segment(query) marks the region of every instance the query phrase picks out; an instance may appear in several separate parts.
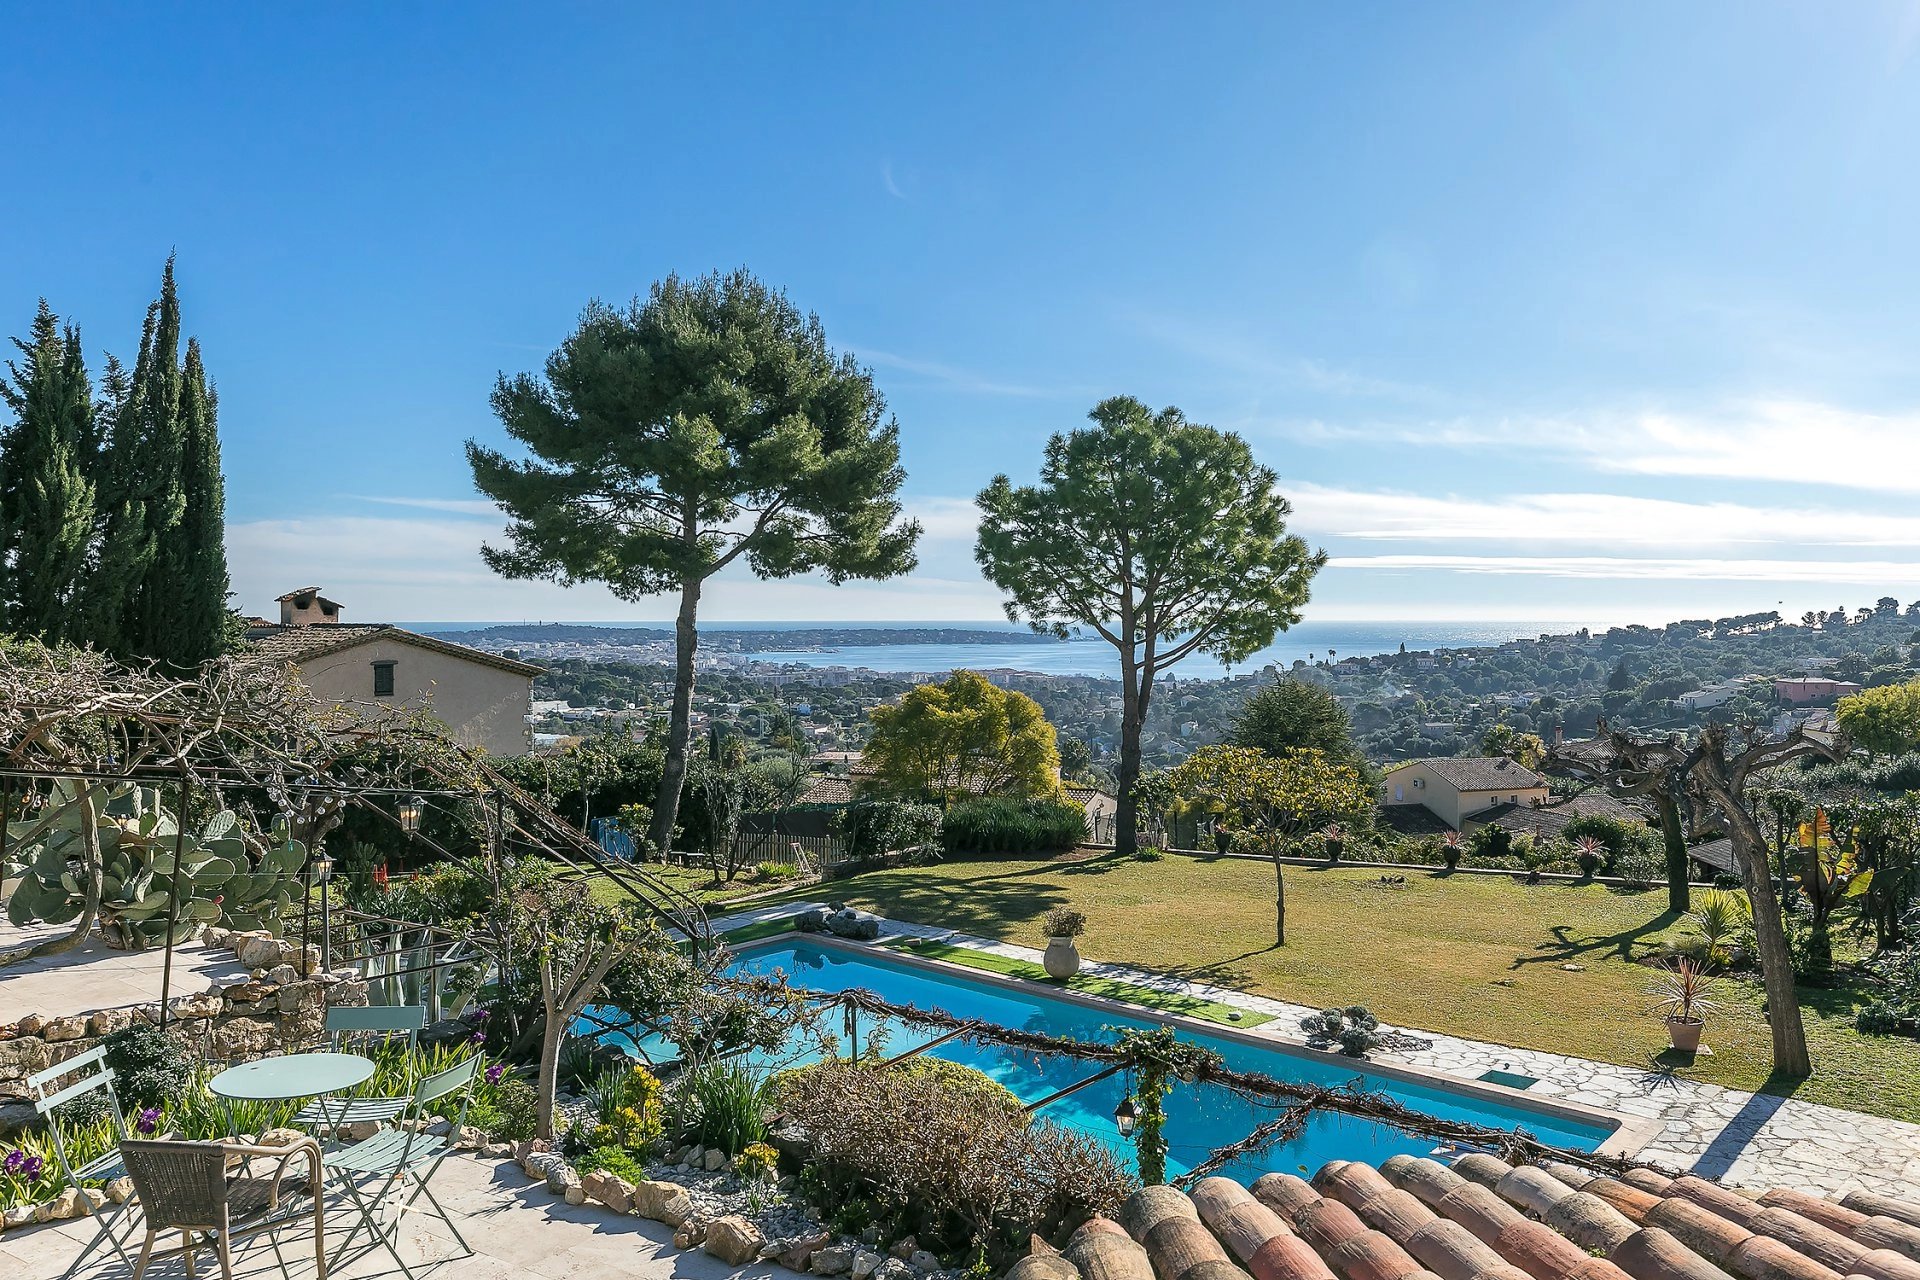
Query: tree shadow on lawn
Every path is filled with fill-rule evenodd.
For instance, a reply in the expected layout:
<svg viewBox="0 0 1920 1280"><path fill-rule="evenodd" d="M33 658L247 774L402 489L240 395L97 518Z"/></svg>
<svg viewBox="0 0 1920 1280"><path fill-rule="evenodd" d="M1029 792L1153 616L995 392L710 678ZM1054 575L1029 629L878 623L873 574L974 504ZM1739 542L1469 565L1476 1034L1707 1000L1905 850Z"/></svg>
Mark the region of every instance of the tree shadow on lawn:
<svg viewBox="0 0 1920 1280"><path fill-rule="evenodd" d="M1645 941L1647 937L1664 931L1680 918L1675 912L1663 912L1635 928L1611 934L1574 935L1574 926L1563 924L1550 926L1548 930L1553 940L1538 944L1534 950L1541 954L1516 956L1510 968L1515 969L1542 963L1564 963L1579 957L1607 953L1613 958L1628 963L1635 963L1634 945Z"/></svg>
<svg viewBox="0 0 1920 1280"><path fill-rule="evenodd" d="M1018 931L1020 926L1069 901L1069 895L1055 885L1031 882L1024 873L1011 872L962 882L924 882L903 877L891 883L870 882L845 896L867 902L882 914L987 937L1002 937Z"/></svg>
<svg viewBox="0 0 1920 1280"><path fill-rule="evenodd" d="M1275 951L1277 946L1271 946L1245 951L1238 955L1215 961L1181 965L1153 966L1157 971L1188 981L1194 981L1241 990L1255 990L1259 984L1257 976L1241 962Z"/></svg>

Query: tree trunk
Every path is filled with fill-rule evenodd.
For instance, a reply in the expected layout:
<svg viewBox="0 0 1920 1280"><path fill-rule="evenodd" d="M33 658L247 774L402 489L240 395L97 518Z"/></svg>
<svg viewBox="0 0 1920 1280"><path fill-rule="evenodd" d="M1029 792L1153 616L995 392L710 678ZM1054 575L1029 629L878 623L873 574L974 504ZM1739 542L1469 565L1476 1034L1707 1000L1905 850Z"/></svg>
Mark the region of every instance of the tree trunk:
<svg viewBox="0 0 1920 1280"><path fill-rule="evenodd" d="M1812 1070L1801 1013L1797 1000L1791 956L1765 852L1764 837L1754 820L1736 807L1726 806L1733 852L1751 903L1753 924L1768 1006L1767 1015L1772 1037L1774 1075L1795 1079L1807 1077Z"/></svg>
<svg viewBox="0 0 1920 1280"><path fill-rule="evenodd" d="M1114 840L1116 853L1122 857L1131 857L1137 850L1137 801L1135 790L1140 773L1141 759L1140 739L1150 687L1144 693L1140 687L1141 681L1132 661L1123 654L1123 704L1115 818L1116 827Z"/></svg>
<svg viewBox="0 0 1920 1280"><path fill-rule="evenodd" d="M85 818L82 836L82 873L85 884L83 907L73 926L67 934L0 954L0 968L34 959L65 953L81 946L90 935L97 918L103 894L103 858L99 835L99 816L96 801L98 788L86 787L74 802L82 806Z"/></svg>
<svg viewBox="0 0 1920 1280"><path fill-rule="evenodd" d="M687 771L691 705L695 682L695 656L698 640L696 623L702 580L695 578L683 582L680 607L676 622L676 673L664 767L649 836L665 857L671 858L672 841L682 789Z"/></svg>
<svg viewBox="0 0 1920 1280"><path fill-rule="evenodd" d="M1670 913L1683 914L1691 910L1689 860L1678 803L1670 789L1654 793L1665 851Z"/></svg>
<svg viewBox="0 0 1920 1280"><path fill-rule="evenodd" d="M553 1120L557 1087L557 1065L561 1047L566 1035L567 1018L563 1017L550 994L545 1001L545 1014L537 1080L538 1084L536 1137L550 1140L554 1137Z"/></svg>
<svg viewBox="0 0 1920 1280"><path fill-rule="evenodd" d="M1281 845L1277 842L1271 846L1271 853L1276 879L1276 895L1275 899L1276 919L1276 946L1282 947L1286 946L1286 897Z"/></svg>

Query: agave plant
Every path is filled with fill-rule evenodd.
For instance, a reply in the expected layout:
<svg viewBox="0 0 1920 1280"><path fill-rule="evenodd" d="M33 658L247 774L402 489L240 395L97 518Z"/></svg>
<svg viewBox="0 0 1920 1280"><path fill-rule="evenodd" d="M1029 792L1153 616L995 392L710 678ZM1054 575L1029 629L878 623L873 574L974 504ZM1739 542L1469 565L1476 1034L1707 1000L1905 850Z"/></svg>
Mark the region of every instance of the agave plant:
<svg viewBox="0 0 1920 1280"><path fill-rule="evenodd" d="M166 943L170 917L176 942L202 926L220 924L237 929L274 929L300 893L299 873L307 858L306 848L281 825L251 851L231 810L216 811L198 830L182 830L178 818L164 807L156 789L128 783L97 790L94 804L83 803L79 784L63 781L55 784L51 818L10 824L10 835L24 838L25 877L7 905L8 920L19 926L37 918L53 925L73 922L86 908L93 870L88 864L84 826L95 813L100 863L99 927L112 944L135 950Z"/></svg>
<svg viewBox="0 0 1920 1280"><path fill-rule="evenodd" d="M1449 830L1441 837L1440 846L1443 862L1449 871L1457 867L1467 847L1466 837L1458 830Z"/></svg>
<svg viewBox="0 0 1920 1280"><path fill-rule="evenodd" d="M1591 877L1603 866L1606 858L1607 848L1602 839L1590 834L1584 834L1574 839L1576 861L1585 875Z"/></svg>

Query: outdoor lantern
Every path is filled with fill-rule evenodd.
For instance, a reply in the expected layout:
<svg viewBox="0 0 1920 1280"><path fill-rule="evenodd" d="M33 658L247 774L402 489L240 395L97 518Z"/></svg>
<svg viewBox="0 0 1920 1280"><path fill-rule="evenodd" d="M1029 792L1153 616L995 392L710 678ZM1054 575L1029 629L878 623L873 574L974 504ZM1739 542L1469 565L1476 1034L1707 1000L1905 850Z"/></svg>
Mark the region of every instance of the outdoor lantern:
<svg viewBox="0 0 1920 1280"><path fill-rule="evenodd" d="M421 796L415 794L402 801L398 808L398 816L403 830L410 834L418 832L424 808L424 802Z"/></svg>
<svg viewBox="0 0 1920 1280"><path fill-rule="evenodd" d="M333 868L333 860L323 852L311 862L313 871L317 883L324 884L328 882Z"/></svg>
<svg viewBox="0 0 1920 1280"><path fill-rule="evenodd" d="M1138 1111L1134 1098L1128 1094L1115 1109L1114 1118L1120 1135L1124 1137L1132 1136L1138 1116Z"/></svg>

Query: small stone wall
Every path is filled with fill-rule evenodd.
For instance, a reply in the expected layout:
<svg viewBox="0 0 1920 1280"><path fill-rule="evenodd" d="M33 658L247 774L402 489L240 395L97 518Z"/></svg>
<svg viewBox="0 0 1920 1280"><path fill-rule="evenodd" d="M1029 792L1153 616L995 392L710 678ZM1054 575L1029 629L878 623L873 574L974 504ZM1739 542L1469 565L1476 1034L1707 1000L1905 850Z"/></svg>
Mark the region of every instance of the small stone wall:
<svg viewBox="0 0 1920 1280"><path fill-rule="evenodd" d="M354 975L317 972L303 979L300 968L320 969L319 948L302 949L264 932L231 933L216 929L204 934L203 944L232 950L250 975L219 980L202 993L172 998L168 1004L168 1027L175 1028L210 1061L229 1063L314 1047L325 1038L325 1009L337 1005L366 1005L367 983ZM26 1077L95 1048L104 1038L137 1022L157 1026L161 1013L157 1002L136 1007L64 1014L32 1012L0 1027L0 1132L29 1125L36 1119L27 1096Z"/></svg>

